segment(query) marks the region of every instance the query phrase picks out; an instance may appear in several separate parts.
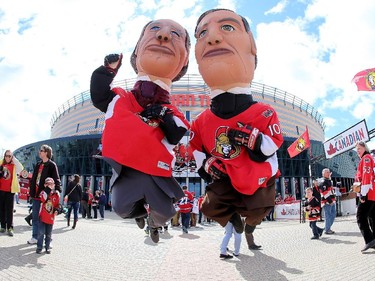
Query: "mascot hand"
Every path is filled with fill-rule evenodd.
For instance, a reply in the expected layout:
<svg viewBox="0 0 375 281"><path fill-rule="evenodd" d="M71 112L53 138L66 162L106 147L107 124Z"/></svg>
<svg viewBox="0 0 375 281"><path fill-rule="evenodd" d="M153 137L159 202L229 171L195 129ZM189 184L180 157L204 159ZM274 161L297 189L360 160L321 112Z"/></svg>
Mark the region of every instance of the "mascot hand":
<svg viewBox="0 0 375 281"><path fill-rule="evenodd" d="M248 125L245 125L240 122L238 122L238 127L234 129L230 128L228 131L228 137L231 144L236 145L242 145L247 147L251 150L253 150L260 133L259 130Z"/></svg>
<svg viewBox="0 0 375 281"><path fill-rule="evenodd" d="M172 113L172 111L166 107L159 104L154 104L147 106L140 114L141 116L146 118L149 119L163 119L166 114L168 114Z"/></svg>
<svg viewBox="0 0 375 281"><path fill-rule="evenodd" d="M122 60L123 56L121 52L120 56L119 54L111 54L106 56L104 60L104 65L107 69L108 70L115 75L116 75L118 71L122 64Z"/></svg>
<svg viewBox="0 0 375 281"><path fill-rule="evenodd" d="M214 157L211 157L207 159L204 164L204 170L215 180L223 178L228 177L224 164L218 159Z"/></svg>

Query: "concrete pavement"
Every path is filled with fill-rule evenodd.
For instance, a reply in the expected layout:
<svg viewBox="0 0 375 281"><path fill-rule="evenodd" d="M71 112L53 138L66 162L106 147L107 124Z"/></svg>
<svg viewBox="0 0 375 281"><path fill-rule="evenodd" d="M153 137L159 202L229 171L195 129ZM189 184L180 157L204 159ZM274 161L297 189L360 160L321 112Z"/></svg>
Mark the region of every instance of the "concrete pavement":
<svg viewBox="0 0 375 281"><path fill-rule="evenodd" d="M58 215L53 232L53 246L52 253L39 255L35 253L36 246L25 243L31 236L31 227L23 220L27 213L26 204L16 205L14 217L15 233L14 237L10 237L5 234L0 234L0 280L165 280L191 281L206 280L218 281L259 280L373 280L375 275L375 250L371 249L365 254L360 253L364 243L353 216L337 218L332 228L336 231L335 235L323 235L321 240L310 240L312 233L307 223L301 224L295 221L265 222L255 230L255 242L264 246L262 251L248 251L244 236L242 242L240 256L229 260L219 260L219 248L223 235L223 228L216 223L203 225L189 229L189 234L182 234L181 228L170 228L168 232L160 235L160 241L157 245L138 228L133 220L122 220L113 213L106 211L104 220L94 220L80 219L75 230L67 226L63 215ZM233 237L228 246L233 250Z"/></svg>

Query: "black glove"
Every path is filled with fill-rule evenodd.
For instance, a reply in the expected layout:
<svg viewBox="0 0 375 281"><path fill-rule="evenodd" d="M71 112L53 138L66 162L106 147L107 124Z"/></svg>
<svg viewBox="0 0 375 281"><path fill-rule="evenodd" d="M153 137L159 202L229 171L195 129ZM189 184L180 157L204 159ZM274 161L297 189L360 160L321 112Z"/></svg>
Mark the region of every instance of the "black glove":
<svg viewBox="0 0 375 281"><path fill-rule="evenodd" d="M146 118L149 119L158 119L162 120L166 114L171 114L172 112L172 110L171 110L166 107L159 104L152 104L154 105L147 106L140 114L141 116Z"/></svg>
<svg viewBox="0 0 375 281"><path fill-rule="evenodd" d="M213 157L209 157L204 163L204 170L211 176L213 180L221 179L227 177L228 177L225 167L221 160L218 160L220 159Z"/></svg>
<svg viewBox="0 0 375 281"><path fill-rule="evenodd" d="M260 145L259 140L258 142L260 133L259 130L248 125L245 125L239 122L238 123L239 128L229 128L228 133L228 137L231 144L236 145L243 145L253 151L256 146Z"/></svg>
<svg viewBox="0 0 375 281"><path fill-rule="evenodd" d="M123 56L121 52L120 56L119 54L111 54L106 56L104 60L104 65L106 68L108 70L115 75L116 75L118 71L122 64L122 60ZM114 63L117 62L116 66L115 67L111 67L110 64Z"/></svg>

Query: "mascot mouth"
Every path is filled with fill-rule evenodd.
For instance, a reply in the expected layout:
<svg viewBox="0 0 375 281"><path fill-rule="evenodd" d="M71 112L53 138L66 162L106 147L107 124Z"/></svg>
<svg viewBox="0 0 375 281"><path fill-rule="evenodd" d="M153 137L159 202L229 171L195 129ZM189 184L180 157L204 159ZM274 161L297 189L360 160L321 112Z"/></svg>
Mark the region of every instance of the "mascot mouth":
<svg viewBox="0 0 375 281"><path fill-rule="evenodd" d="M223 55L232 54L234 53L228 49L221 48L219 49L215 49L205 52L203 55L204 58L211 57L219 56Z"/></svg>
<svg viewBox="0 0 375 281"><path fill-rule="evenodd" d="M157 45L151 45L147 47L147 50L151 50L150 51L164 54L169 55L174 55L174 52L170 49L168 47Z"/></svg>

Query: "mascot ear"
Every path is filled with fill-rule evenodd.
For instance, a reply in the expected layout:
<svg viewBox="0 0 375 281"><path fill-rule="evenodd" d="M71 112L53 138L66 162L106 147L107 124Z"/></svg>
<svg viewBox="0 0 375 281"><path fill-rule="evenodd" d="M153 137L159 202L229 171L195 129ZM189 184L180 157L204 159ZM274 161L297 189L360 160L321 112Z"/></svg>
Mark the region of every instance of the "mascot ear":
<svg viewBox="0 0 375 281"><path fill-rule="evenodd" d="M257 50L255 41L253 35L251 31L248 31L250 40L251 48L251 54L255 56L257 55Z"/></svg>

